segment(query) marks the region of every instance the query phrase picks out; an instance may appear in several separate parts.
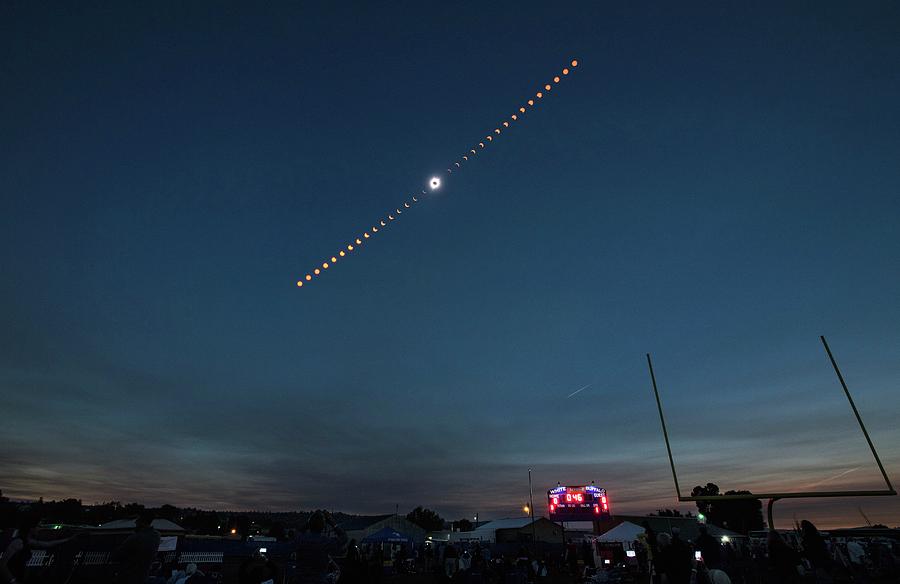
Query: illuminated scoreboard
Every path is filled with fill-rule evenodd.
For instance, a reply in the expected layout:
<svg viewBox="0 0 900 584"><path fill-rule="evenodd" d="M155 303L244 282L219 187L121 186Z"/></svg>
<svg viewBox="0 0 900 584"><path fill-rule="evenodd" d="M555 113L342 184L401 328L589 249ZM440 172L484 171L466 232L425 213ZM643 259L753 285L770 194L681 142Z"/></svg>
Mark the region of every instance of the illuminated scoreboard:
<svg viewBox="0 0 900 584"><path fill-rule="evenodd" d="M548 502L549 518L554 521L595 521L610 518L610 510L608 497L605 489L590 485L586 486L559 486L548 491Z"/></svg>

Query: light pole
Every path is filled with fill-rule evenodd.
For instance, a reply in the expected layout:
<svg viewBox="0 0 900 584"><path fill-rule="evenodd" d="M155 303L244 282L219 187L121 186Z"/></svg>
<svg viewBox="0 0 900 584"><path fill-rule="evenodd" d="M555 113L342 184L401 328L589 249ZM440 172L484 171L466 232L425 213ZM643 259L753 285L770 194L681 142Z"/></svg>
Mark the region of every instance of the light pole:
<svg viewBox="0 0 900 584"><path fill-rule="evenodd" d="M536 542L534 516L533 490L532 483L532 470L530 467L528 470L529 483L530 501L529 510L531 522L532 532L532 550L536 549L535 548Z"/></svg>

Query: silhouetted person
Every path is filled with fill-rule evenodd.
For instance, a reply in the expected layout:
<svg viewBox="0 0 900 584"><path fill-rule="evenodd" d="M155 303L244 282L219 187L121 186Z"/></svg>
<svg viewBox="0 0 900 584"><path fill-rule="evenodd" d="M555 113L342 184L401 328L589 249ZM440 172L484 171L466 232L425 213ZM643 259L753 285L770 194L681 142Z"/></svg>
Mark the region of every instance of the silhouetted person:
<svg viewBox="0 0 900 584"><path fill-rule="evenodd" d="M801 581L797 567L800 563L800 554L785 542L775 530L770 530L767 537L768 556L771 576L774 576L774 582L781 584L793 584Z"/></svg>
<svg viewBox="0 0 900 584"><path fill-rule="evenodd" d="M458 563L459 555L457 549L450 542L444 551L444 565L445 573L448 578L452 578L458 570Z"/></svg>
<svg viewBox="0 0 900 584"><path fill-rule="evenodd" d="M331 514L326 511L317 511L310 516L306 533L301 533L297 540L296 558L297 566L297 583L302 584L323 584L327 582L331 567L331 557L343 555L349 540L344 531L337 526ZM333 529L336 537L329 537L324 534L326 524Z"/></svg>
<svg viewBox="0 0 900 584"><path fill-rule="evenodd" d="M812 567L816 582L832 582L831 571L832 568L830 555L828 553L825 542L821 535L813 524L807 520L803 520L800 525L801 529L801 538L804 557L808 560Z"/></svg>
<svg viewBox="0 0 900 584"><path fill-rule="evenodd" d="M670 549L671 545L671 536L666 533L658 533L656 536L656 544L653 559L654 569L656 576L654 582L658 583L663 582L663 577L667 582L671 580L669 574L670 568L670 563L672 558Z"/></svg>
<svg viewBox="0 0 900 584"><path fill-rule="evenodd" d="M258 551L241 564L238 575L238 584L259 584L270 581L274 583L277 579L278 571L276 565L264 555Z"/></svg>
<svg viewBox="0 0 900 584"><path fill-rule="evenodd" d="M689 584L691 578L692 568L692 556L690 547L680 537L680 533L678 528L673 528L671 542L669 549L670 558L668 562L669 566L668 573L670 584Z"/></svg>
<svg viewBox="0 0 900 584"><path fill-rule="evenodd" d="M36 528L39 523L39 518L31 513L26 513L20 516L11 538L0 556L0 581L4 584L16 584L26 581L26 568L32 554L32 549L40 549L47 550L63 544L75 539L78 535L63 539L49 541L35 539Z"/></svg>
<svg viewBox="0 0 900 584"><path fill-rule="evenodd" d="M695 541L695 546L701 553L703 564L709 569L721 569L722 564L721 557L721 547L719 541L710 535L706 525L702 524L698 526L700 534Z"/></svg>
<svg viewBox="0 0 900 584"><path fill-rule="evenodd" d="M195 563L188 563L183 574L176 580L176 584L204 584L208 581L205 574L199 569Z"/></svg>
<svg viewBox="0 0 900 584"><path fill-rule="evenodd" d="M37 526L37 518L29 514L20 517L11 540L0 558L0 582L7 584L13 584L24 581L26 576L26 567L32 555L31 537L33 529Z"/></svg>
<svg viewBox="0 0 900 584"><path fill-rule="evenodd" d="M144 513L135 520L135 532L126 539L112 554L110 558L110 562L118 564L114 581L118 584L143 584L147 577L158 550L160 542L160 534L152 526L152 515Z"/></svg>
<svg viewBox="0 0 900 584"><path fill-rule="evenodd" d="M365 564L358 545L355 539L351 539L348 545L346 559L344 564L340 581L350 584L361 582L364 574Z"/></svg>

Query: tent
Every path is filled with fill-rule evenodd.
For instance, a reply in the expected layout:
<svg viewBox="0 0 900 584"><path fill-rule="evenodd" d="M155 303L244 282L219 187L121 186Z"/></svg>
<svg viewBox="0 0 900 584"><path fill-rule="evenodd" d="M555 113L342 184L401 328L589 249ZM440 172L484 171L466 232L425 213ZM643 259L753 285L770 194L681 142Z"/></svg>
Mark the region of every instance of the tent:
<svg viewBox="0 0 900 584"><path fill-rule="evenodd" d="M637 539L639 535L645 532L644 528L631 522L623 522L605 533L597 537L598 541L615 542L620 542L627 545L630 549L630 544Z"/></svg>
<svg viewBox="0 0 900 584"><path fill-rule="evenodd" d="M388 527L386 527L362 539L362 543L408 543L410 538Z"/></svg>

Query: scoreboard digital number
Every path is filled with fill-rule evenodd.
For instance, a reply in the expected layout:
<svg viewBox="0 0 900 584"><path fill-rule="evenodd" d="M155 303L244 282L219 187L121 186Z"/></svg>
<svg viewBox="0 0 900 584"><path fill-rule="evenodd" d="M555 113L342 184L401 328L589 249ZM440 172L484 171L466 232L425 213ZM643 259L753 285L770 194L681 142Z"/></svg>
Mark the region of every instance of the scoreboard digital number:
<svg viewBox="0 0 900 584"><path fill-rule="evenodd" d="M559 486L548 491L548 502L549 518L553 521L595 521L610 518L609 500L605 489L590 485L585 486Z"/></svg>

